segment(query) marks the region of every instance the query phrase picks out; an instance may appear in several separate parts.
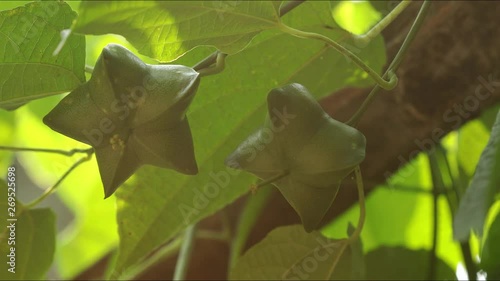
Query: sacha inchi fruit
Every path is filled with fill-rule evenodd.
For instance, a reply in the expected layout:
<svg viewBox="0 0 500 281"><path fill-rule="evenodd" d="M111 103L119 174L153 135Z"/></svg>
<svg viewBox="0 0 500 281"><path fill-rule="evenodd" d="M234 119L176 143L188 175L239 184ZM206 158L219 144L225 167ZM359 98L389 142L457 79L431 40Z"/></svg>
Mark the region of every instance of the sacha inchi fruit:
<svg viewBox="0 0 500 281"><path fill-rule="evenodd" d="M272 182L301 217L305 230L309 232L316 228L336 197L341 181L349 174L364 160L366 140L363 134L354 128L333 119L325 112L304 86L297 84L291 84L283 87L271 90L267 97L268 105L268 115L264 125L240 144L236 150L226 159L226 166L247 171L268 182Z"/></svg>
<svg viewBox="0 0 500 281"><path fill-rule="evenodd" d="M54 130L71 138L90 145L94 148L105 193L105 198L109 196L142 165L147 164L170 169L189 175L197 174L198 170L195 158L191 132L185 113L197 90L200 80L199 74L191 68L180 65L150 65L145 63L127 49L119 45L111 44L105 47L98 59L90 79L67 95L55 108L44 117L43 122Z"/></svg>

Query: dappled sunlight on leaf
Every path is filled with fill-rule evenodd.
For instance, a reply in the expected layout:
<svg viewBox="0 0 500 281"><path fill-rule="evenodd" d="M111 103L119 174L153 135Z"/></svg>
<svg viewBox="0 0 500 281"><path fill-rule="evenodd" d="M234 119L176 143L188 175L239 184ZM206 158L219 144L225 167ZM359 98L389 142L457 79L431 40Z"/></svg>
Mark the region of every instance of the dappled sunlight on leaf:
<svg viewBox="0 0 500 281"><path fill-rule="evenodd" d="M75 31L86 34L96 34L115 33L125 36L143 54L148 55L161 61L173 61L195 47L200 46L215 46L225 53L234 53L241 50L260 31L274 27L278 20L276 8L270 1L238 1L227 3L220 1L210 1L158 2L105 1L101 2L83 2L80 7L80 15L74 27ZM200 30L199 26L211 27L210 29Z"/></svg>
<svg viewBox="0 0 500 281"><path fill-rule="evenodd" d="M381 19L381 15L378 11L374 9L370 2L371 1L364 0L362 1L339 1L341 2L332 1L332 15L338 24L343 28L353 33L358 35L362 34L366 32Z"/></svg>

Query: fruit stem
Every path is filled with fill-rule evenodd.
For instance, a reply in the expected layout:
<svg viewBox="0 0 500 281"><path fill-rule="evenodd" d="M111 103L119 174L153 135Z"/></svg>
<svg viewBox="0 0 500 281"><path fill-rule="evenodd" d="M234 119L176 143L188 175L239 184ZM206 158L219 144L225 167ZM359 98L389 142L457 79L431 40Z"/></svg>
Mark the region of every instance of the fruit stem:
<svg viewBox="0 0 500 281"><path fill-rule="evenodd" d="M290 172L287 170L275 176L256 184L250 186L250 191L251 189L252 194L255 194L259 188L274 182L284 177L288 176Z"/></svg>

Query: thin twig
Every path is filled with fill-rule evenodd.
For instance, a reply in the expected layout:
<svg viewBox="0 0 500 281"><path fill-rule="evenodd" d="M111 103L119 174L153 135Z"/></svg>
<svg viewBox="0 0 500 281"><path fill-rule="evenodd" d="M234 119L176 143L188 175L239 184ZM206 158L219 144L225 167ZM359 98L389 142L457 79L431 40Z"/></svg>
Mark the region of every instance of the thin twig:
<svg viewBox="0 0 500 281"><path fill-rule="evenodd" d="M88 74L92 74L94 70L94 67L93 67L89 65L85 65L85 72L90 73Z"/></svg>
<svg viewBox="0 0 500 281"><path fill-rule="evenodd" d="M149 258L135 267L128 271L118 279L123 280L135 280L138 276L165 259L165 258L173 255L178 252L181 247L183 241L183 237L179 236L160 249L154 254Z"/></svg>
<svg viewBox="0 0 500 281"><path fill-rule="evenodd" d="M382 77L385 79L391 72L396 73L396 72L403 60L408 50L421 27L427 14L429 7L431 3L429 0L425 0L421 7L419 12L414 22L403 43L398 52L394 58L392 62ZM346 123L351 126L356 127L361 117L377 95L381 88L379 85L376 85L369 94L362 104L358 110Z"/></svg>
<svg viewBox="0 0 500 281"><path fill-rule="evenodd" d="M229 236L227 232L223 231L200 230L198 230L196 234L196 238L201 239L211 240L225 242L229 242L231 237Z"/></svg>
<svg viewBox="0 0 500 281"><path fill-rule="evenodd" d="M358 195L359 199L358 198L360 208L360 212L357 226L355 230L351 236L349 238L349 242L351 243L356 240L360 238L359 237L364 225L366 216L366 211L363 180L362 177L361 171L359 166L357 166L354 171L355 171Z"/></svg>
<svg viewBox="0 0 500 281"><path fill-rule="evenodd" d="M185 234L183 243L178 257L177 262L175 269L173 280L185 280L190 258L193 250L196 236L196 224L192 224L186 228L186 232Z"/></svg>
<svg viewBox="0 0 500 281"><path fill-rule="evenodd" d="M439 152L438 156L441 156L445 165L446 171L448 174L451 181L451 190L447 188L448 193L449 191L453 192L455 196L454 200L451 200L451 196L450 198L449 202L450 206L454 213L458 206L458 202L460 201L461 197L459 183L454 176L451 170L450 164L447 158L446 153L447 153L444 147L439 143L436 146L437 151Z"/></svg>
<svg viewBox="0 0 500 281"><path fill-rule="evenodd" d="M356 36L356 40L362 44L366 44L370 42L373 38L377 36L391 23L408 7L412 0L403 0L393 9L381 20L367 32L364 34Z"/></svg>
<svg viewBox="0 0 500 281"><path fill-rule="evenodd" d="M0 146L0 150L6 150L20 152L34 152L49 153L60 154L66 156L72 156L77 153L85 153L90 154L93 150L93 148L81 149L73 149L68 151L56 149L52 149L32 148L16 147L4 146Z"/></svg>
<svg viewBox="0 0 500 281"><path fill-rule="evenodd" d="M455 192L455 196L458 197L457 200L458 202L453 203L453 201L449 192L445 194L447 200L450 213L454 216L456 212L461 193L458 185L458 181L455 180L453 175L451 172L450 165L446 156L446 152L444 148L439 143L436 149L444 160L449 176L452 180L452 188ZM472 258L471 248L468 240L464 242L460 242L460 247L462 254L465 267L469 280L476 280L477 276L476 274L477 270L476 266Z"/></svg>
<svg viewBox="0 0 500 281"><path fill-rule="evenodd" d="M438 239L438 227L439 223L438 219L439 215L438 196L438 192L444 188L444 184L439 167L438 161L436 157L435 151L428 153L428 157L430 166L431 174L433 185L433 208L432 215L433 229L431 249L429 253L429 261L428 276L427 280L434 280L436 272L437 257L436 252Z"/></svg>
<svg viewBox="0 0 500 281"><path fill-rule="evenodd" d="M340 44L333 40L328 37L318 33L308 32L296 29L282 23L281 22L278 26L280 30L291 35L301 38L313 39L321 41L325 43L329 46L333 48L348 58L364 71L381 87L385 89L390 90L394 88L397 84L397 77L392 73L389 78L391 79L387 82L384 77L380 76L377 72L370 67L361 59L349 50Z"/></svg>
<svg viewBox="0 0 500 281"><path fill-rule="evenodd" d="M87 161L92 157L93 151L87 154L87 156L83 157L73 164L61 177L54 185L44 191L44 193L39 197L30 203L24 206L28 209L32 208L38 204L55 191L56 189L71 172L81 164Z"/></svg>
<svg viewBox="0 0 500 281"><path fill-rule="evenodd" d="M217 52L216 60L216 64L209 67L205 67L198 70L197 71L201 77L217 74L223 71L225 67L225 58L228 55L220 52ZM200 67L193 67L195 69Z"/></svg>

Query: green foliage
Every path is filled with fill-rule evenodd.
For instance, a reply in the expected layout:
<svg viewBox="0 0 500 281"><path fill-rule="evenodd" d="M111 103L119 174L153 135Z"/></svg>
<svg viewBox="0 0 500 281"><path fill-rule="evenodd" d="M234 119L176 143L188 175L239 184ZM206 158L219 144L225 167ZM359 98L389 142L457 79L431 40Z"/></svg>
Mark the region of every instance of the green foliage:
<svg viewBox="0 0 500 281"><path fill-rule="evenodd" d="M256 34L263 30L274 27L279 20L277 7L279 1L235 1L231 2L217 1L91 1L84 1L79 8L80 14L74 28L75 32L86 34L103 34L110 33L119 34L125 37L143 54L156 58L161 61L172 61L194 48L200 46L214 46L223 52L233 54L244 48Z"/></svg>
<svg viewBox="0 0 500 281"><path fill-rule="evenodd" d="M2 32L0 39L0 93L0 107L7 109L14 109L31 100L70 91L85 80L84 68L85 37L80 35L70 36L65 46L57 57L52 55L58 44L60 39L59 33L64 29L69 27L76 15L65 2L31 2L22 7L0 12L0 28Z"/></svg>
<svg viewBox="0 0 500 281"><path fill-rule="evenodd" d="M455 279L453 268L464 261L459 244L453 241L452 225L454 208L441 193L434 205L429 165L422 155L403 167L385 184L378 187L367 200L367 219L360 238L336 239L349 226L349 234L355 233L351 223L358 219L358 206L354 206L320 232L305 233L314 229L332 203L341 181L364 157L364 136L357 130L332 119L323 112L315 100L345 87L373 86L373 80L342 54L320 41L284 35L282 22L300 34L316 33L344 46L378 74L386 63L384 40L378 35L366 45L351 34L362 34L393 8L389 2L347 1L306 1L280 17L280 8L290 3L275 1L86 1L80 2L78 18L70 7L78 7L77 2L36 1L10 11L3 10L11 4L0 3L0 107L16 111L0 111L0 146L47 147L69 150L94 145L98 158L79 166L61 184L53 201L62 200L71 220L56 234L54 213L49 209L28 208L18 203L16 276L0 271L1 279L71 279L108 253L117 254L107 270L112 279L127 278L138 273L156 260L159 253L173 254L183 240L183 230L221 209L246 193L257 178L225 166L224 161L230 154L230 166L248 171L265 180L283 175L275 184L302 218L304 225L279 227L241 256L252 228L267 204L272 188L259 191L240 214L240 222L231 240L231 279ZM492 278L498 276L499 215L489 227L484 221L500 185L497 173L500 156L498 145L500 117L499 113L488 145L480 157L494 119L491 115L472 122L443 141L451 167L449 174L440 168L444 185L459 195L472 178L455 220L456 235L463 241L461 247L472 249L472 258L479 250L466 244L480 242L469 238L470 229L489 231L482 248L481 267ZM79 157L37 153L5 153L0 153L0 168L10 166L14 155L17 163L38 186L51 186ZM209 77L199 63L216 49L227 55L224 72ZM283 114L301 115L267 144L263 130L282 126L274 110L287 107ZM95 145L82 130L100 129L104 118L119 128L103 136L104 146ZM124 103L119 112L113 112L112 103L140 90L143 86L148 96ZM0 234L0 253L7 258L6 228ZM257 148L254 162L247 164L245 150ZM60 31L71 27L74 32L60 45ZM96 67L89 81L85 83L85 64ZM439 209L437 233L432 226L433 208ZM47 272L55 258L59 277ZM45 122L53 129L72 138L56 134L42 124L41 119L46 114ZM150 65L157 61L175 61L175 65ZM0 207L6 209L6 192L2 192ZM127 148L127 154L106 153L121 148ZM149 89L151 80L160 81L160 87ZM46 96L70 92L65 98ZM102 183L109 198L102 200ZM63 47L57 56L52 54L58 45ZM0 219L5 222L7 218L2 210ZM435 250L432 244L434 238L438 241ZM393 20L385 17L385 25ZM114 196L110 196L123 183Z"/></svg>
<svg viewBox="0 0 500 281"><path fill-rule="evenodd" d="M365 254L381 247L388 246L397 246L415 250L430 249L432 238L432 225L429 221L433 218L432 211L433 207L432 202L430 171L429 165L425 155L421 155L402 167L383 185L378 186L368 197L366 202L367 214L366 222L361 237ZM453 239L451 227L452 215L444 198L440 198L438 203L439 211L437 254L438 258L442 260L451 268L455 268L462 258L459 247ZM356 221L358 217L358 206L353 206L320 231L327 237L333 238L344 232L347 225Z"/></svg>
<svg viewBox="0 0 500 281"><path fill-rule="evenodd" d="M490 226L485 242L482 249L481 262L481 269L485 271L488 275L488 279L492 279L492 280L500 278L500 259L499 261L500 253L500 212Z"/></svg>
<svg viewBox="0 0 500 281"><path fill-rule="evenodd" d="M16 271L16 278L19 280L36 279L44 279L45 275L52 263L55 249L55 216L50 208L34 209L24 211L18 218L18 225L16 228L17 237L15 242L19 245L15 253L19 255L17 261L19 271Z"/></svg>
<svg viewBox="0 0 500 281"><path fill-rule="evenodd" d="M463 241L468 240L471 229L481 236L483 232L484 224L488 211L493 203L496 194L500 192L500 175L498 172L500 168L500 110L492 129L490 139L479 160L473 179L462 200L461 200L459 208L454 221L454 235L456 239Z"/></svg>
<svg viewBox="0 0 500 281"><path fill-rule="evenodd" d="M3 227L0 236L3 241L10 241L12 242L0 244L0 252L4 267L0 274L0 280L33 280L44 279L47 272L53 261L55 248L55 237L56 233L55 224L55 216L51 209L47 208L41 209L25 209L17 200L15 207L15 217L11 217L7 216L7 197L8 193L14 193L11 189L7 190L7 185L4 181L0 181L0 206L3 210L1 218ZM14 272L11 272L6 269L14 267ZM10 221L6 219L16 219ZM13 261L12 265L8 263ZM7 239L9 237L14 239ZM15 257L13 260L11 256Z"/></svg>
<svg viewBox="0 0 500 281"><path fill-rule="evenodd" d="M58 213L58 221L65 217L73 217L67 226L60 230L57 236L57 245L55 260L62 279L70 279L91 265L118 244L118 239L116 219L116 208L114 196L102 201L103 194L96 161L90 161L80 166L69 175L57 189L55 201L60 199L65 207L63 213ZM42 123L42 118L56 105L60 98L56 96L49 98L35 100L15 111L14 122L13 144L22 147L50 147L68 150L75 148L85 148L85 145L61 134L57 134ZM72 163L76 161L77 157L68 158L63 156L46 153L17 153L16 157L28 175L37 185L45 188L54 184Z"/></svg>
<svg viewBox="0 0 500 281"><path fill-rule="evenodd" d="M257 35L248 47L226 59L226 71L214 76L202 80L197 96L193 101L188 112L194 143L204 144L196 147L196 156L199 166L199 175L191 177L149 167L140 169L136 176L117 192L118 200L118 218L120 237L120 252L117 264L116 274L140 260L150 251L174 236L187 226L217 211L245 193L254 179L224 166L224 160L247 134L259 127L265 115L265 96L272 88L293 82L302 84L318 97L326 95L344 85L371 85L371 81L365 74L346 60L344 56L318 42L305 40L270 30ZM313 2L305 6L305 11L293 11L283 19L290 25L320 32L337 39L345 35L343 31L315 27L321 22L327 19L326 24L333 25L332 17L326 17L329 11L321 8L328 7L326 2ZM374 69L381 69L385 59L382 39L378 37L358 54ZM175 63L192 65L208 54L206 50L196 50Z"/></svg>
<svg viewBox="0 0 500 281"><path fill-rule="evenodd" d="M370 252L366 254L367 280L453 280L456 278L454 270L449 267L442 260L438 259L434 265L436 269L436 273L433 277L429 278L428 272L429 268L429 251L423 250L412 250L402 247L382 247Z"/></svg>
<svg viewBox="0 0 500 281"><path fill-rule="evenodd" d="M351 33L359 35L365 33L379 21L381 17L380 13L374 9L370 2L371 1L331 1L332 7L332 16L340 26Z"/></svg>
<svg viewBox="0 0 500 281"><path fill-rule="evenodd" d="M332 265L339 257L341 253L340 248L345 247L345 241L341 240L329 240L323 237L318 232L307 234L300 225L293 225L291 226L279 227L270 232L265 238L250 249L239 259L230 274L230 280L321 280L329 278Z"/></svg>

